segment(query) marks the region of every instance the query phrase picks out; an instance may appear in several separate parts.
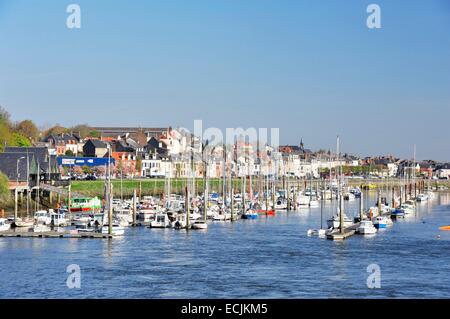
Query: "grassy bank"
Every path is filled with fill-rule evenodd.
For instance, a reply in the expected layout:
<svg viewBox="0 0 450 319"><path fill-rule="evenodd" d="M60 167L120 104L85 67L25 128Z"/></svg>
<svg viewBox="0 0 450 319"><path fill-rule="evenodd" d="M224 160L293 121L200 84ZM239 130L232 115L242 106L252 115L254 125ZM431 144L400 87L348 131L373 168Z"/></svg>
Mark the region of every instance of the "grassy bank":
<svg viewBox="0 0 450 319"><path fill-rule="evenodd" d="M125 197L131 197L134 190L141 191L142 196L146 196L161 195L164 191L165 183L164 179L136 179L132 180L123 180L123 183L119 180L113 180L113 190L115 198L122 195ZM72 181L72 191L83 196L98 196L103 197L104 189L104 180L96 181ZM403 180L394 179L384 180L349 180L348 184L352 186L360 186L366 184L373 184L379 187L386 187L397 186L403 183ZM171 191L174 193L182 194L187 183L187 179L172 179ZM210 192L222 192L223 183L222 179L209 179L209 186ZM431 186L450 186L450 181L441 180L429 182ZM304 188L305 180L291 180L289 185ZM242 179L233 179L233 186L236 191L240 191ZM196 189L201 191L203 188L203 179L196 179ZM253 189L257 190L259 186L257 179L253 179ZM277 188L281 188L283 183L279 182ZM313 187L316 187L317 182L313 182ZM306 180L307 188L309 186Z"/></svg>
<svg viewBox="0 0 450 319"><path fill-rule="evenodd" d="M133 180L112 180L114 196L119 196L122 194L126 197L132 196L134 191L141 192L142 196L147 196L160 195L164 192L165 184L164 179L137 179ZM104 189L104 180L99 181L72 181L72 192L86 196L98 196L103 197ZM187 184L187 179L172 179L171 188L172 193L182 194ZM209 186L210 192L221 192L223 183L222 180L216 179L209 179ZM195 182L197 191L203 189L204 185L203 179L197 179ZM241 180L234 180L233 185L235 189L239 189L241 186ZM256 182L252 183L256 186Z"/></svg>

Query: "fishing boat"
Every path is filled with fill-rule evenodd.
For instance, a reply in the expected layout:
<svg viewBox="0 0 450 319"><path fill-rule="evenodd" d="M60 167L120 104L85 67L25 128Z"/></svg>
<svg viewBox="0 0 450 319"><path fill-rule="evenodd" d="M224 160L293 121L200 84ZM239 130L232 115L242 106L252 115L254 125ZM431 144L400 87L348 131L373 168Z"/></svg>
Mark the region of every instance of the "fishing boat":
<svg viewBox="0 0 450 319"><path fill-rule="evenodd" d="M125 228L116 223L113 223L112 226L112 235L116 236L120 236L124 235L125 229ZM101 229L101 233L104 234L109 234L109 224L104 224Z"/></svg>
<svg viewBox="0 0 450 319"><path fill-rule="evenodd" d="M96 197L91 198L85 197L81 198L75 198L71 199L70 208L70 212L83 212L95 210L98 210L102 208L102 203L100 199Z"/></svg>
<svg viewBox="0 0 450 319"><path fill-rule="evenodd" d="M361 220L359 227L357 228L357 232L364 235L371 235L376 233L378 231L372 222L373 221L367 220L363 220L362 222Z"/></svg>
<svg viewBox="0 0 450 319"><path fill-rule="evenodd" d="M170 227L170 221L168 216L167 213L159 213L155 215L155 220L151 221L150 226L152 228L166 228Z"/></svg>
<svg viewBox="0 0 450 319"><path fill-rule="evenodd" d="M0 232L4 231L8 231L10 229L10 225L11 224L7 223L7 219L3 218L0 218Z"/></svg>

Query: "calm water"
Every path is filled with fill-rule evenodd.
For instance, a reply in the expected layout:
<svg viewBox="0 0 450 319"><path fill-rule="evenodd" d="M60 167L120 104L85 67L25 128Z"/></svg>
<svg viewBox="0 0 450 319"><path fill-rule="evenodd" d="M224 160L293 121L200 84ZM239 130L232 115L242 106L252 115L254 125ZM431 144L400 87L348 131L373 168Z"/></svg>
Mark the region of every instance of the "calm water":
<svg viewBox="0 0 450 319"><path fill-rule="evenodd" d="M0 298L38 297L59 298L285 298L327 298L331 297L358 298L387 297L450 298L450 232L439 231L437 227L450 224L450 194L439 194L432 203L421 204L417 214L395 223L394 227L369 238L354 236L343 242L335 242L305 235L308 228L317 228L320 224L320 208L298 212L278 213L276 217L265 217L252 221L243 220L233 223L211 223L207 231L181 231L166 229L129 228L126 237L110 241L86 239L38 239L0 238ZM78 264L81 268L81 289L68 289L66 285L66 267L70 264ZM377 263L381 268L381 289L367 289L367 265ZM356 212L358 203L354 202L347 207L347 212ZM324 210L324 216L331 214L331 207L329 203Z"/></svg>

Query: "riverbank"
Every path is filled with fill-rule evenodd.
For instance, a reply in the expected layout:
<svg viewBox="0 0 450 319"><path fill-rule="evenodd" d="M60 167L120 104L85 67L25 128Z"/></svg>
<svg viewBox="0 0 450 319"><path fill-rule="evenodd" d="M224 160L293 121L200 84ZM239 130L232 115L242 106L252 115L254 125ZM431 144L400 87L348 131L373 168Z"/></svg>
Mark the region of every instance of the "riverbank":
<svg viewBox="0 0 450 319"><path fill-rule="evenodd" d="M142 196L156 196L161 195L164 191L166 181L163 179L132 179L122 180L117 179L112 181L114 195L128 197L132 196L135 189ZM72 191L78 194L91 197L96 196L103 197L104 189L104 180L98 180L96 181L72 181L71 186ZM405 184L404 179L382 179L376 180L348 179L347 184L352 187L359 187L371 185L375 188L397 187ZM182 194L187 183L187 179L171 179L171 189L172 193ZM211 179L208 181L210 192L222 192L223 183L223 179ZM291 179L285 181L285 184L302 189L308 186L309 180ZM425 185L429 185L432 187L450 187L450 181L446 180L429 181L425 180ZM242 179L233 179L233 188L238 191L241 189ZM199 178L195 182L197 190L201 192L204 186L204 180ZM255 177L252 182L252 186L254 190L258 190L259 182ZM276 188L283 188L283 182L278 180ZM313 187L320 183L326 183L322 181L312 181ZM422 181L418 179L417 182Z"/></svg>

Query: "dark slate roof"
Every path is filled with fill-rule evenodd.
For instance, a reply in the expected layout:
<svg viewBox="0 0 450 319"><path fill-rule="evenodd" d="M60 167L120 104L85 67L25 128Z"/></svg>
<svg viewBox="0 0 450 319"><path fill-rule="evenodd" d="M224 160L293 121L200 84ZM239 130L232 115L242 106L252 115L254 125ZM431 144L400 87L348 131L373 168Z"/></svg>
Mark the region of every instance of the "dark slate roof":
<svg viewBox="0 0 450 319"><path fill-rule="evenodd" d="M70 141L78 141L77 138L69 134L65 133L61 135L55 135L57 134L51 135L47 138L47 142L51 137L54 141L58 142L60 142L62 141L66 143Z"/></svg>
<svg viewBox="0 0 450 319"><path fill-rule="evenodd" d="M27 154L34 157L39 165L41 173L58 173L57 167L57 163L56 156L49 155L47 147L5 147L4 152L7 153L21 153L21 156L27 156Z"/></svg>
<svg viewBox="0 0 450 319"><path fill-rule="evenodd" d="M107 148L107 144L104 142L100 140L96 139L92 139L88 141L88 143L90 142L95 146L93 147L100 148Z"/></svg>
<svg viewBox="0 0 450 319"><path fill-rule="evenodd" d="M19 177L19 181L27 181L27 163L26 154L22 153L0 153L0 171L6 175L10 181L16 181L18 176L17 175L17 167L18 169ZM18 159L24 157L24 158L18 162ZM33 159L29 158L30 163ZM30 158L34 155L30 154Z"/></svg>

